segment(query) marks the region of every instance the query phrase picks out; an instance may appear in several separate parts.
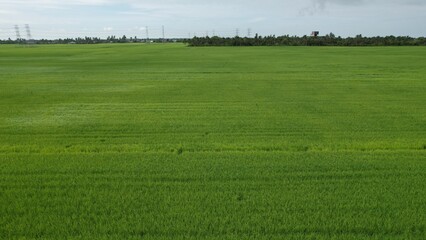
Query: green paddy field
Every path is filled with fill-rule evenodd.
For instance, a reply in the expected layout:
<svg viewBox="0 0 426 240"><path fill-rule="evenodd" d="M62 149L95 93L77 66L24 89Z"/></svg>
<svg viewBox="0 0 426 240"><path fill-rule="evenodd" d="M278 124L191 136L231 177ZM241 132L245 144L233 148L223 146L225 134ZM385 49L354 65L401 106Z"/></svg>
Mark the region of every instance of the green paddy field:
<svg viewBox="0 0 426 240"><path fill-rule="evenodd" d="M358 48L328 47L215 47L193 48L178 44L150 45L58 45L30 47L0 46L0 239L292 239L426 239L426 47L372 47Z"/></svg>

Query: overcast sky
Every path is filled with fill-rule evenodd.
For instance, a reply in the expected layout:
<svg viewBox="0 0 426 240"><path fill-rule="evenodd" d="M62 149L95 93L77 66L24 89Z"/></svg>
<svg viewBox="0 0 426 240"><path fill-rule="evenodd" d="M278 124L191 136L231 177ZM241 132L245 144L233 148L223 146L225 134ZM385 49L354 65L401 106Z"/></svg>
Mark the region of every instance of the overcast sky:
<svg viewBox="0 0 426 240"><path fill-rule="evenodd" d="M252 34L257 33L264 35L274 34L307 35L313 30L317 30L324 34L331 32L343 36L353 36L357 34L362 34L367 36L388 35L399 35L426 36L426 0L208 0L76 0L72 1L60 0L0 0L0 38L10 37L15 38L14 25L19 25L22 36L26 36L24 24L29 24L34 38L48 38L74 36L92 36L123 35L145 37L146 31L144 26L148 26L151 37L161 36L161 26L165 26L166 37L186 37L196 35L200 36L208 34L227 35L235 35L237 27L241 36L247 35L250 27Z"/></svg>

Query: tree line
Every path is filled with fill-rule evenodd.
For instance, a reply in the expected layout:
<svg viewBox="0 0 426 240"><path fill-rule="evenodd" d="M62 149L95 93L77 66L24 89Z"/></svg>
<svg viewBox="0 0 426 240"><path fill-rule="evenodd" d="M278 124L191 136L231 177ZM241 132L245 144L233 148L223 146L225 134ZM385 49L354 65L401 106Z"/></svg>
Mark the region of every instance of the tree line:
<svg viewBox="0 0 426 240"><path fill-rule="evenodd" d="M150 42L154 43L173 42L183 42L183 39L163 39L159 38L151 39L141 39L137 37L128 37L125 35L121 37L109 36L104 39L97 37L79 37L75 38L53 39L43 39L31 40L21 39L11 40L13 39L0 40L0 44L90 44L113 43L131 43Z"/></svg>
<svg viewBox="0 0 426 240"><path fill-rule="evenodd" d="M308 36L298 37L300 36L291 36L287 35L283 36L274 36L276 35L262 37L257 34L254 38L240 37L236 36L231 38L217 37L196 37L184 41L190 46L426 46L426 38L423 37L415 38L407 36L365 37L358 35L354 37L346 37L348 38L337 37L332 33L325 36L312 37Z"/></svg>
<svg viewBox="0 0 426 240"><path fill-rule="evenodd" d="M273 35L263 37L257 34L254 38L242 37L208 37L195 37L191 39L163 39L159 38L155 39L142 39L134 37L121 36L123 37L109 36L104 39L96 37L92 37L55 39L54 40L48 39L29 40L21 39L14 40L10 39L4 40L0 40L0 44L90 44L113 43L130 43L151 42L156 43L179 42L183 42L190 46L278 46L426 46L426 38L422 37L416 38L407 36L365 37L361 35L346 38L338 37L331 33L324 36L313 37L307 36L300 37L298 36L288 36L290 35L278 36Z"/></svg>

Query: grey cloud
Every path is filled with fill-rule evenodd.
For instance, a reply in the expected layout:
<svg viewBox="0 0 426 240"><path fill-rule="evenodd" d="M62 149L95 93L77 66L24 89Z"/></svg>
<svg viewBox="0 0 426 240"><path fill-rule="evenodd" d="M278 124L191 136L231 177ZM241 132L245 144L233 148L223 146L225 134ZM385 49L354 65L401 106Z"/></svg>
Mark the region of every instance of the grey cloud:
<svg viewBox="0 0 426 240"><path fill-rule="evenodd" d="M381 5L383 6L388 5L411 6L415 6L426 5L426 0L367 0L311 0L310 4L300 10L300 15L314 15L325 11L330 5L345 6L354 6L375 5Z"/></svg>
<svg viewBox="0 0 426 240"><path fill-rule="evenodd" d="M355 6L363 5L378 4L384 5L388 4L403 5L424 5L426 4L426 0L312 0L312 5L320 9L324 9L327 5L332 4L340 5Z"/></svg>
<svg viewBox="0 0 426 240"><path fill-rule="evenodd" d="M312 15L325 11L326 7L330 4L343 5L353 5L351 6L359 5L363 4L366 1L362 0L311 0L311 4L305 7L300 10L300 15Z"/></svg>

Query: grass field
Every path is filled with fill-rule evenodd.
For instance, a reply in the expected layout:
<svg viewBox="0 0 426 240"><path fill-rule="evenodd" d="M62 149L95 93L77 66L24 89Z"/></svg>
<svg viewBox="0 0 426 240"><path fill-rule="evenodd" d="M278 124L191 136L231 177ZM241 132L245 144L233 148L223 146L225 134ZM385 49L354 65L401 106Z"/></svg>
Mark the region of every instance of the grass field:
<svg viewBox="0 0 426 240"><path fill-rule="evenodd" d="M418 47L349 48L321 47L192 48L181 45L122 45L39 46L31 49L0 45L0 238L5 239L426 239L426 48Z"/></svg>

